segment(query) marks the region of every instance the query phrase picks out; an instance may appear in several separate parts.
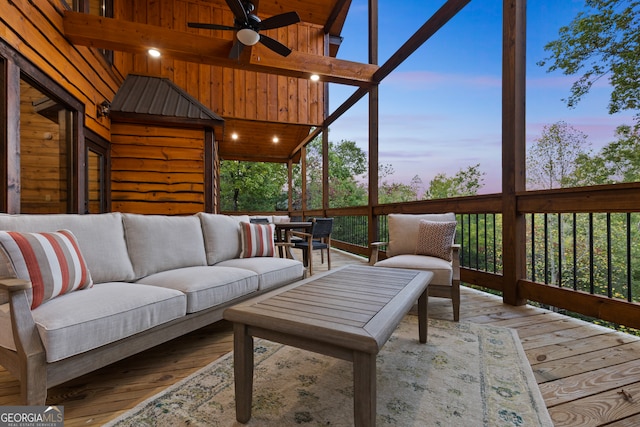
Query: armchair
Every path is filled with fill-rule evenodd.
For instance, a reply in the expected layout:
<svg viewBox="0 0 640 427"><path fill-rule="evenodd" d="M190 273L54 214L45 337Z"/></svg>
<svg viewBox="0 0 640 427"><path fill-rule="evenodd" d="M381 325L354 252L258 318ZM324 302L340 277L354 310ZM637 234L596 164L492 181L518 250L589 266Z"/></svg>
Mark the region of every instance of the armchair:
<svg viewBox="0 0 640 427"><path fill-rule="evenodd" d="M452 300L454 321L459 321L460 297L460 278L459 245L454 244L456 218L454 212L444 214L389 214L388 219L389 242L372 242L371 249L370 265L386 267L414 269L432 271L434 275L429 287L429 296L448 298ZM386 259L379 260L379 247L387 245Z"/></svg>

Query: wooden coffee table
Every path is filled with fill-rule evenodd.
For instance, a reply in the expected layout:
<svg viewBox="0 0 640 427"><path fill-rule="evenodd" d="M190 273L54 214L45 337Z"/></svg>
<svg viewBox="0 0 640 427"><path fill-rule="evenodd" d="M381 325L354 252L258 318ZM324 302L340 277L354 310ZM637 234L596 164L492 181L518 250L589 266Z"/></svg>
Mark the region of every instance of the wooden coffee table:
<svg viewBox="0 0 640 427"><path fill-rule="evenodd" d="M259 337L353 362L354 382L354 418L356 426L376 426L376 356L401 321L417 300L419 315L419 341L424 344L427 339L427 308L428 296L427 287L433 276L431 272L390 268L351 265L324 273L249 300L225 310L224 318L234 323L234 366L237 421L247 423L251 417L254 360L253 355L253 337Z"/></svg>

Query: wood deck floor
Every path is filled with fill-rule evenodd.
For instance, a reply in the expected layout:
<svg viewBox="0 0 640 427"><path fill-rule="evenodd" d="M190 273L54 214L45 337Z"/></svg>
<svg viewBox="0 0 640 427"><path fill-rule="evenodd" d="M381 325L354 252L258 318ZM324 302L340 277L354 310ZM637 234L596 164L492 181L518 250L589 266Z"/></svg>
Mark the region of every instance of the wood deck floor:
<svg viewBox="0 0 640 427"><path fill-rule="evenodd" d="M502 304L501 298L468 288L462 288L461 321L498 325L513 328L517 330L547 406L556 426L602 426L627 427L640 425L640 338L617 332L532 306L514 307ZM232 331L228 323L220 322L49 390L48 403L63 405L65 413L65 426L99 426L232 350ZM19 405L19 384L4 369L0 368L0 405ZM429 316L442 319L453 319L450 300L431 298L429 304ZM332 268L351 263L358 262L357 258L334 251L332 255ZM326 264L314 263L314 272L326 271Z"/></svg>

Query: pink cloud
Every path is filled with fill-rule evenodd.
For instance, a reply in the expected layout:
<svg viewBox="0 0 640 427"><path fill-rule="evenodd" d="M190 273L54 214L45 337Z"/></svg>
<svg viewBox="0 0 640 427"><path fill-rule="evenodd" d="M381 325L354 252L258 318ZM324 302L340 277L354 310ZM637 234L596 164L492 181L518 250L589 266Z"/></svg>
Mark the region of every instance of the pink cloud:
<svg viewBox="0 0 640 427"><path fill-rule="evenodd" d="M464 86L479 88L500 88L502 84L500 76L482 75L478 76L474 75L458 74L448 74L425 71L404 71L402 72L395 72L390 75L384 80L383 84L389 84L398 87L408 88L414 90L426 87L449 85L457 87Z"/></svg>

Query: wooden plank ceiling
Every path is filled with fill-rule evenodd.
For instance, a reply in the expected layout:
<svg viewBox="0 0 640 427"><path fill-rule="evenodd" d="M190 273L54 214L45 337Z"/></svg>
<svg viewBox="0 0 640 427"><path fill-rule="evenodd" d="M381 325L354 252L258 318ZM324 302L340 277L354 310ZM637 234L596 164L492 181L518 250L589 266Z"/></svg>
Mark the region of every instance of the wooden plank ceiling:
<svg viewBox="0 0 640 427"><path fill-rule="evenodd" d="M339 43L329 43L329 56L321 56L295 51L286 58L273 53L260 44L246 50L239 60L229 60L228 55L232 41L193 33L181 32L177 35L175 30L158 26L99 17L81 13L67 12L64 17L65 36L75 44L120 51L138 53L153 45L173 58L192 62L307 79L312 73L320 75L322 81L366 87L373 83L373 75L378 70L377 66L336 59ZM239 119L222 115L225 120L225 130L220 142L220 154L222 159L277 162L298 161L300 144L308 135L315 122L308 125ZM322 26L329 40L338 41L352 0L252 0L261 19L286 12L296 11L304 23ZM227 8L226 0L209 0L213 4ZM273 140L274 136L278 138L277 144Z"/></svg>

